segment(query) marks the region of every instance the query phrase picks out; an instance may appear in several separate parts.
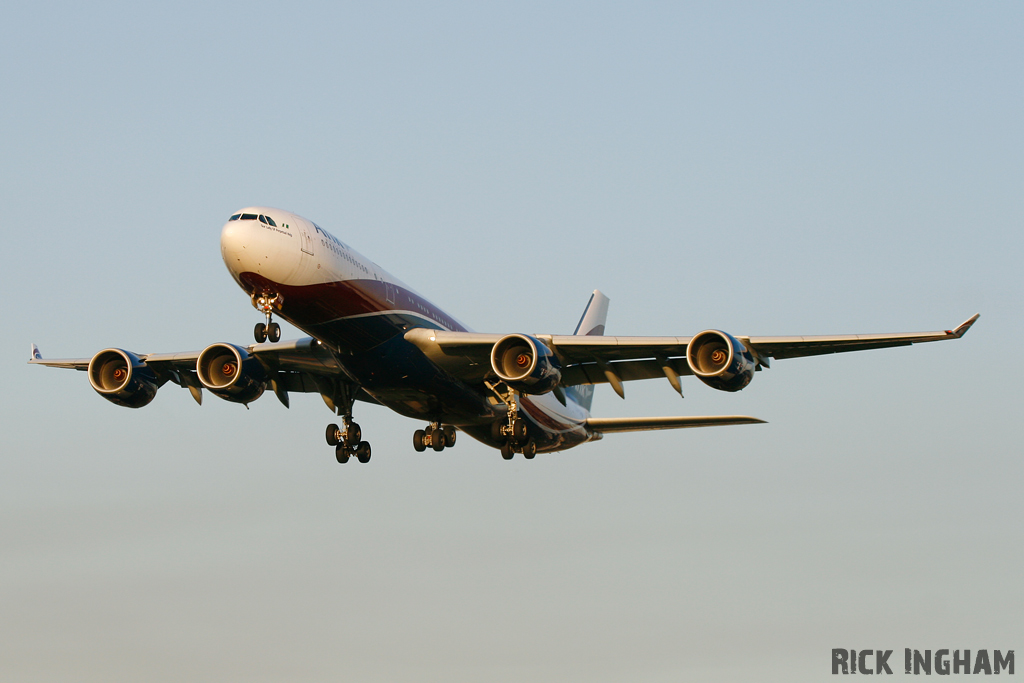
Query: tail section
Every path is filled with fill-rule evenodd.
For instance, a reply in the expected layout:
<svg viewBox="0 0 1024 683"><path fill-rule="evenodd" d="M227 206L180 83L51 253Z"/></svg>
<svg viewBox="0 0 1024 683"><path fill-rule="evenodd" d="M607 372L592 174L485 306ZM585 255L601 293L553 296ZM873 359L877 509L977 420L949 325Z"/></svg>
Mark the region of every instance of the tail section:
<svg viewBox="0 0 1024 683"><path fill-rule="evenodd" d="M586 308L573 334L588 336L603 336L605 328L609 299L598 290L594 290Z"/></svg>
<svg viewBox="0 0 1024 683"><path fill-rule="evenodd" d="M584 336L603 336L605 329L608 307L610 300L598 290L594 290L586 308L573 334ZM594 385L580 385L566 388L565 392L571 395L574 401L588 412L591 408L594 390Z"/></svg>

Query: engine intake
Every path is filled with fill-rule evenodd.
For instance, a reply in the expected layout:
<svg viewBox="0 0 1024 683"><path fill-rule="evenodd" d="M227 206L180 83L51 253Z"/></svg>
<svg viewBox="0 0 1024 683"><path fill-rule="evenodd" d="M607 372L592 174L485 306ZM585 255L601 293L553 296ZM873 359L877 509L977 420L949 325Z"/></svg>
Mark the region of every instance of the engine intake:
<svg viewBox="0 0 1024 683"><path fill-rule="evenodd" d="M259 398L265 390L267 377L266 371L260 362L243 348L231 344L219 343L207 347L199 356L197 362L197 374L203 386L220 398L233 402L247 404Z"/></svg>
<svg viewBox="0 0 1024 683"><path fill-rule="evenodd" d="M99 352L90 361L88 368L88 378L95 391L108 400L118 405L131 408L140 408L150 403L154 398L160 383L151 369L133 353L118 348L110 348Z"/></svg>
<svg viewBox="0 0 1024 683"><path fill-rule="evenodd" d="M529 394L542 394L552 391L559 383L561 379L560 363L550 349L535 337L519 334L512 334L504 337L494 344L491 353L491 366L496 375L514 389Z"/></svg>
<svg viewBox="0 0 1024 683"><path fill-rule="evenodd" d="M718 330L706 330L693 337L687 348L687 362L694 375L709 386L719 390L733 392L741 390L750 383L756 368L756 362L752 354L740 341L728 334Z"/></svg>

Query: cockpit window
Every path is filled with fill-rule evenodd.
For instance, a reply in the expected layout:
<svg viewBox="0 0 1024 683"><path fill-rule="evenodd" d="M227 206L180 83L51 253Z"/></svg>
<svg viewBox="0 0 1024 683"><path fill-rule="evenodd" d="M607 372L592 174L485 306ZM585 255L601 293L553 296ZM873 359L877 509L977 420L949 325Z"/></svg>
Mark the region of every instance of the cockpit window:
<svg viewBox="0 0 1024 683"><path fill-rule="evenodd" d="M229 221L235 221L240 219L241 214L233 214L229 219Z"/></svg>
<svg viewBox="0 0 1024 683"><path fill-rule="evenodd" d="M267 220L265 216L261 215L258 216L259 221L265 224L267 224Z"/></svg>
<svg viewBox="0 0 1024 683"><path fill-rule="evenodd" d="M257 220L258 216L255 214L242 214L240 218L240 220Z"/></svg>
<svg viewBox="0 0 1024 683"><path fill-rule="evenodd" d="M273 227L277 227L277 226L273 219L269 216L265 216L266 221L269 225Z"/></svg>

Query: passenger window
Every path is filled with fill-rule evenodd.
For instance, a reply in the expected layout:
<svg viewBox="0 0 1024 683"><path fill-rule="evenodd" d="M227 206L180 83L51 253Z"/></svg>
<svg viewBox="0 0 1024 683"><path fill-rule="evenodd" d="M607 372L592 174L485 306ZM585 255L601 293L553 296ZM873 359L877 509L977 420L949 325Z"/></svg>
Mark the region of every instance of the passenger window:
<svg viewBox="0 0 1024 683"><path fill-rule="evenodd" d="M257 215L255 214L242 214L240 218L240 220L257 220Z"/></svg>
<svg viewBox="0 0 1024 683"><path fill-rule="evenodd" d="M235 221L240 219L241 214L233 214L229 219L229 221Z"/></svg>

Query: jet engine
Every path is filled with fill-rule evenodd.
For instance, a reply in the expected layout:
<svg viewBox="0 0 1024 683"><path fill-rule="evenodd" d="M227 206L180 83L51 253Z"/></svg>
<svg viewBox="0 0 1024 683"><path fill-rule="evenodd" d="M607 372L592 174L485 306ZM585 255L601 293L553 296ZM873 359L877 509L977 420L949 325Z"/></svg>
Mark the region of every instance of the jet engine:
<svg viewBox="0 0 1024 683"><path fill-rule="evenodd" d="M736 338L720 330L706 330L693 337L687 348L687 362L694 375L706 384L718 390L733 392L741 390L748 385L753 377L757 364L752 353Z"/></svg>
<svg viewBox="0 0 1024 683"><path fill-rule="evenodd" d="M247 404L259 398L265 390L267 378L266 371L260 362L243 348L231 344L219 343L207 347L199 356L197 362L197 374L202 384L215 395L231 402Z"/></svg>
<svg viewBox="0 0 1024 683"><path fill-rule="evenodd" d="M560 363L550 349L535 337L519 334L511 334L500 339L493 347L491 353L491 366L496 375L514 389L529 394L542 394L552 391L559 383L561 379Z"/></svg>
<svg viewBox="0 0 1024 683"><path fill-rule="evenodd" d="M133 408L140 408L150 403L155 396L160 383L150 367L135 355L122 349L111 348L99 352L91 360L88 367L88 378L95 391L108 400L118 405Z"/></svg>

